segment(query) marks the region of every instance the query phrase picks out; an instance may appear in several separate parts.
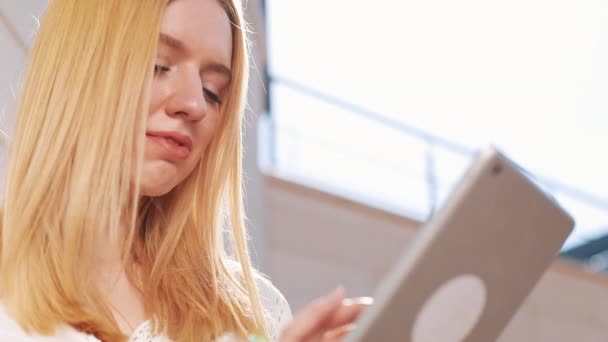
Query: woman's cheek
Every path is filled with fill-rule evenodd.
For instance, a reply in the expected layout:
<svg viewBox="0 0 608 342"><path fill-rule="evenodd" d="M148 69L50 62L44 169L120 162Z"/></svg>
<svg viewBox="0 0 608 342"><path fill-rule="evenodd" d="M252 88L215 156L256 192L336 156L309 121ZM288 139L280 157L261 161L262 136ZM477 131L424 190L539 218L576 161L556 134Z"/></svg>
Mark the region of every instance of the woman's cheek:
<svg viewBox="0 0 608 342"><path fill-rule="evenodd" d="M167 92L157 80L152 82L150 97L150 101L149 112L151 114L157 111L161 106L164 100L167 96L166 95Z"/></svg>

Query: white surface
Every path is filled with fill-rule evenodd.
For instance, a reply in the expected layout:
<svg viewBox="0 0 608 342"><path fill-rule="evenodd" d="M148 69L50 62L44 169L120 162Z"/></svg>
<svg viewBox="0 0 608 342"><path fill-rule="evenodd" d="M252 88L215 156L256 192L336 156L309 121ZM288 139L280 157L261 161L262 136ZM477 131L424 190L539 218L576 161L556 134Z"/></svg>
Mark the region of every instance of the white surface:
<svg viewBox="0 0 608 342"><path fill-rule="evenodd" d="M608 143L608 19L608 2L596 0L518 0L506 2L432 0L423 2L381 0L374 3L348 0L324 1L273 0L268 2L270 21L271 73L288 78L381 114L388 118L410 125L471 148L477 148L488 143L496 144L519 163L532 171L573 186L608 201L608 160L604 150ZM342 174L341 186L368 195L380 192L386 200L410 206L403 194L418 199L414 211L428 203L428 194L414 186L402 187L401 178L425 162L409 143L394 143L390 129L380 128L355 115L345 118L340 109L286 93L285 89L278 89L272 110L279 126L296 129L297 133L287 132L297 149L280 151L286 157L282 166L296 172L303 166L309 176L324 180ZM594 237L608 231L608 208L590 208L587 204L569 198L562 200L580 223L570 243ZM446 179L456 179L463 161L449 162L439 160L440 197L444 197L450 186ZM332 149L358 155L349 157L334 153ZM416 181L423 184L426 176L418 173ZM376 184L368 187L362 183L372 178ZM383 168L385 173L366 168L371 163L374 169ZM382 190L392 188L394 193L386 195Z"/></svg>
<svg viewBox="0 0 608 342"><path fill-rule="evenodd" d="M8 16L22 39L29 45L31 43L37 20L43 12L48 2L47 0L4 0L0 5L0 9Z"/></svg>

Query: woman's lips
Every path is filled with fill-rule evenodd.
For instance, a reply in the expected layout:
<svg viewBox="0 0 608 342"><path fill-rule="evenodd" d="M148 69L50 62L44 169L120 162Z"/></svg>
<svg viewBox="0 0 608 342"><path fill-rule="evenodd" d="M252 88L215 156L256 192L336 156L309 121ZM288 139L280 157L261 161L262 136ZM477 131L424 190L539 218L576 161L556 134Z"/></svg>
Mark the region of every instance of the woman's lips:
<svg viewBox="0 0 608 342"><path fill-rule="evenodd" d="M188 158L191 152L191 145L181 143L182 140L178 141L169 135L165 135L147 134L146 138L154 143L160 147L162 152L166 158L173 160L184 160Z"/></svg>

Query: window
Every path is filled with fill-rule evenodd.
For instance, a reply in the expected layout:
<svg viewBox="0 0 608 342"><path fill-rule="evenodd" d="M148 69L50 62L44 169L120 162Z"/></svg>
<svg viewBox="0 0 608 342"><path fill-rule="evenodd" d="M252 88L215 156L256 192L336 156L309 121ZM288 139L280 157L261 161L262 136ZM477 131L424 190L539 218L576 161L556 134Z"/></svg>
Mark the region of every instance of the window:
<svg viewBox="0 0 608 342"><path fill-rule="evenodd" d="M498 146L517 162L535 174L541 182L577 220L576 231L565 244L568 248L608 232L608 133L608 44L604 38L608 31L602 20L608 9L602 2L587 0L552 1L548 0L520 0L497 3L478 0L414 2L377 1L367 2L307 0L266 0L269 41L270 111L274 138L273 167L282 174L368 204L424 220L445 198L471 161L472 151L489 143Z"/></svg>

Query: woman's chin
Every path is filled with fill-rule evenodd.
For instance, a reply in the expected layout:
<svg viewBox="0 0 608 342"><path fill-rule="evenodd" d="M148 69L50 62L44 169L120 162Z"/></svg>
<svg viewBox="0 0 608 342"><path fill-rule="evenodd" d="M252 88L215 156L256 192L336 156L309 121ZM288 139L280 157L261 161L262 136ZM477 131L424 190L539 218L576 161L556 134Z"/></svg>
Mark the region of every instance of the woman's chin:
<svg viewBox="0 0 608 342"><path fill-rule="evenodd" d="M140 180L140 193L142 196L153 197L157 197L165 195L169 192L176 186L175 181L176 177L161 177L161 180L157 177L146 177L144 174Z"/></svg>
<svg viewBox="0 0 608 342"><path fill-rule="evenodd" d="M165 187L167 188L157 186L149 187L142 185L140 188L140 192L141 196L152 197L159 197L164 195L168 193L172 188L173 187Z"/></svg>
<svg viewBox="0 0 608 342"><path fill-rule="evenodd" d="M179 183L180 173L176 165L162 161L144 161L140 178L140 193L142 196L155 197L163 196L169 192Z"/></svg>

